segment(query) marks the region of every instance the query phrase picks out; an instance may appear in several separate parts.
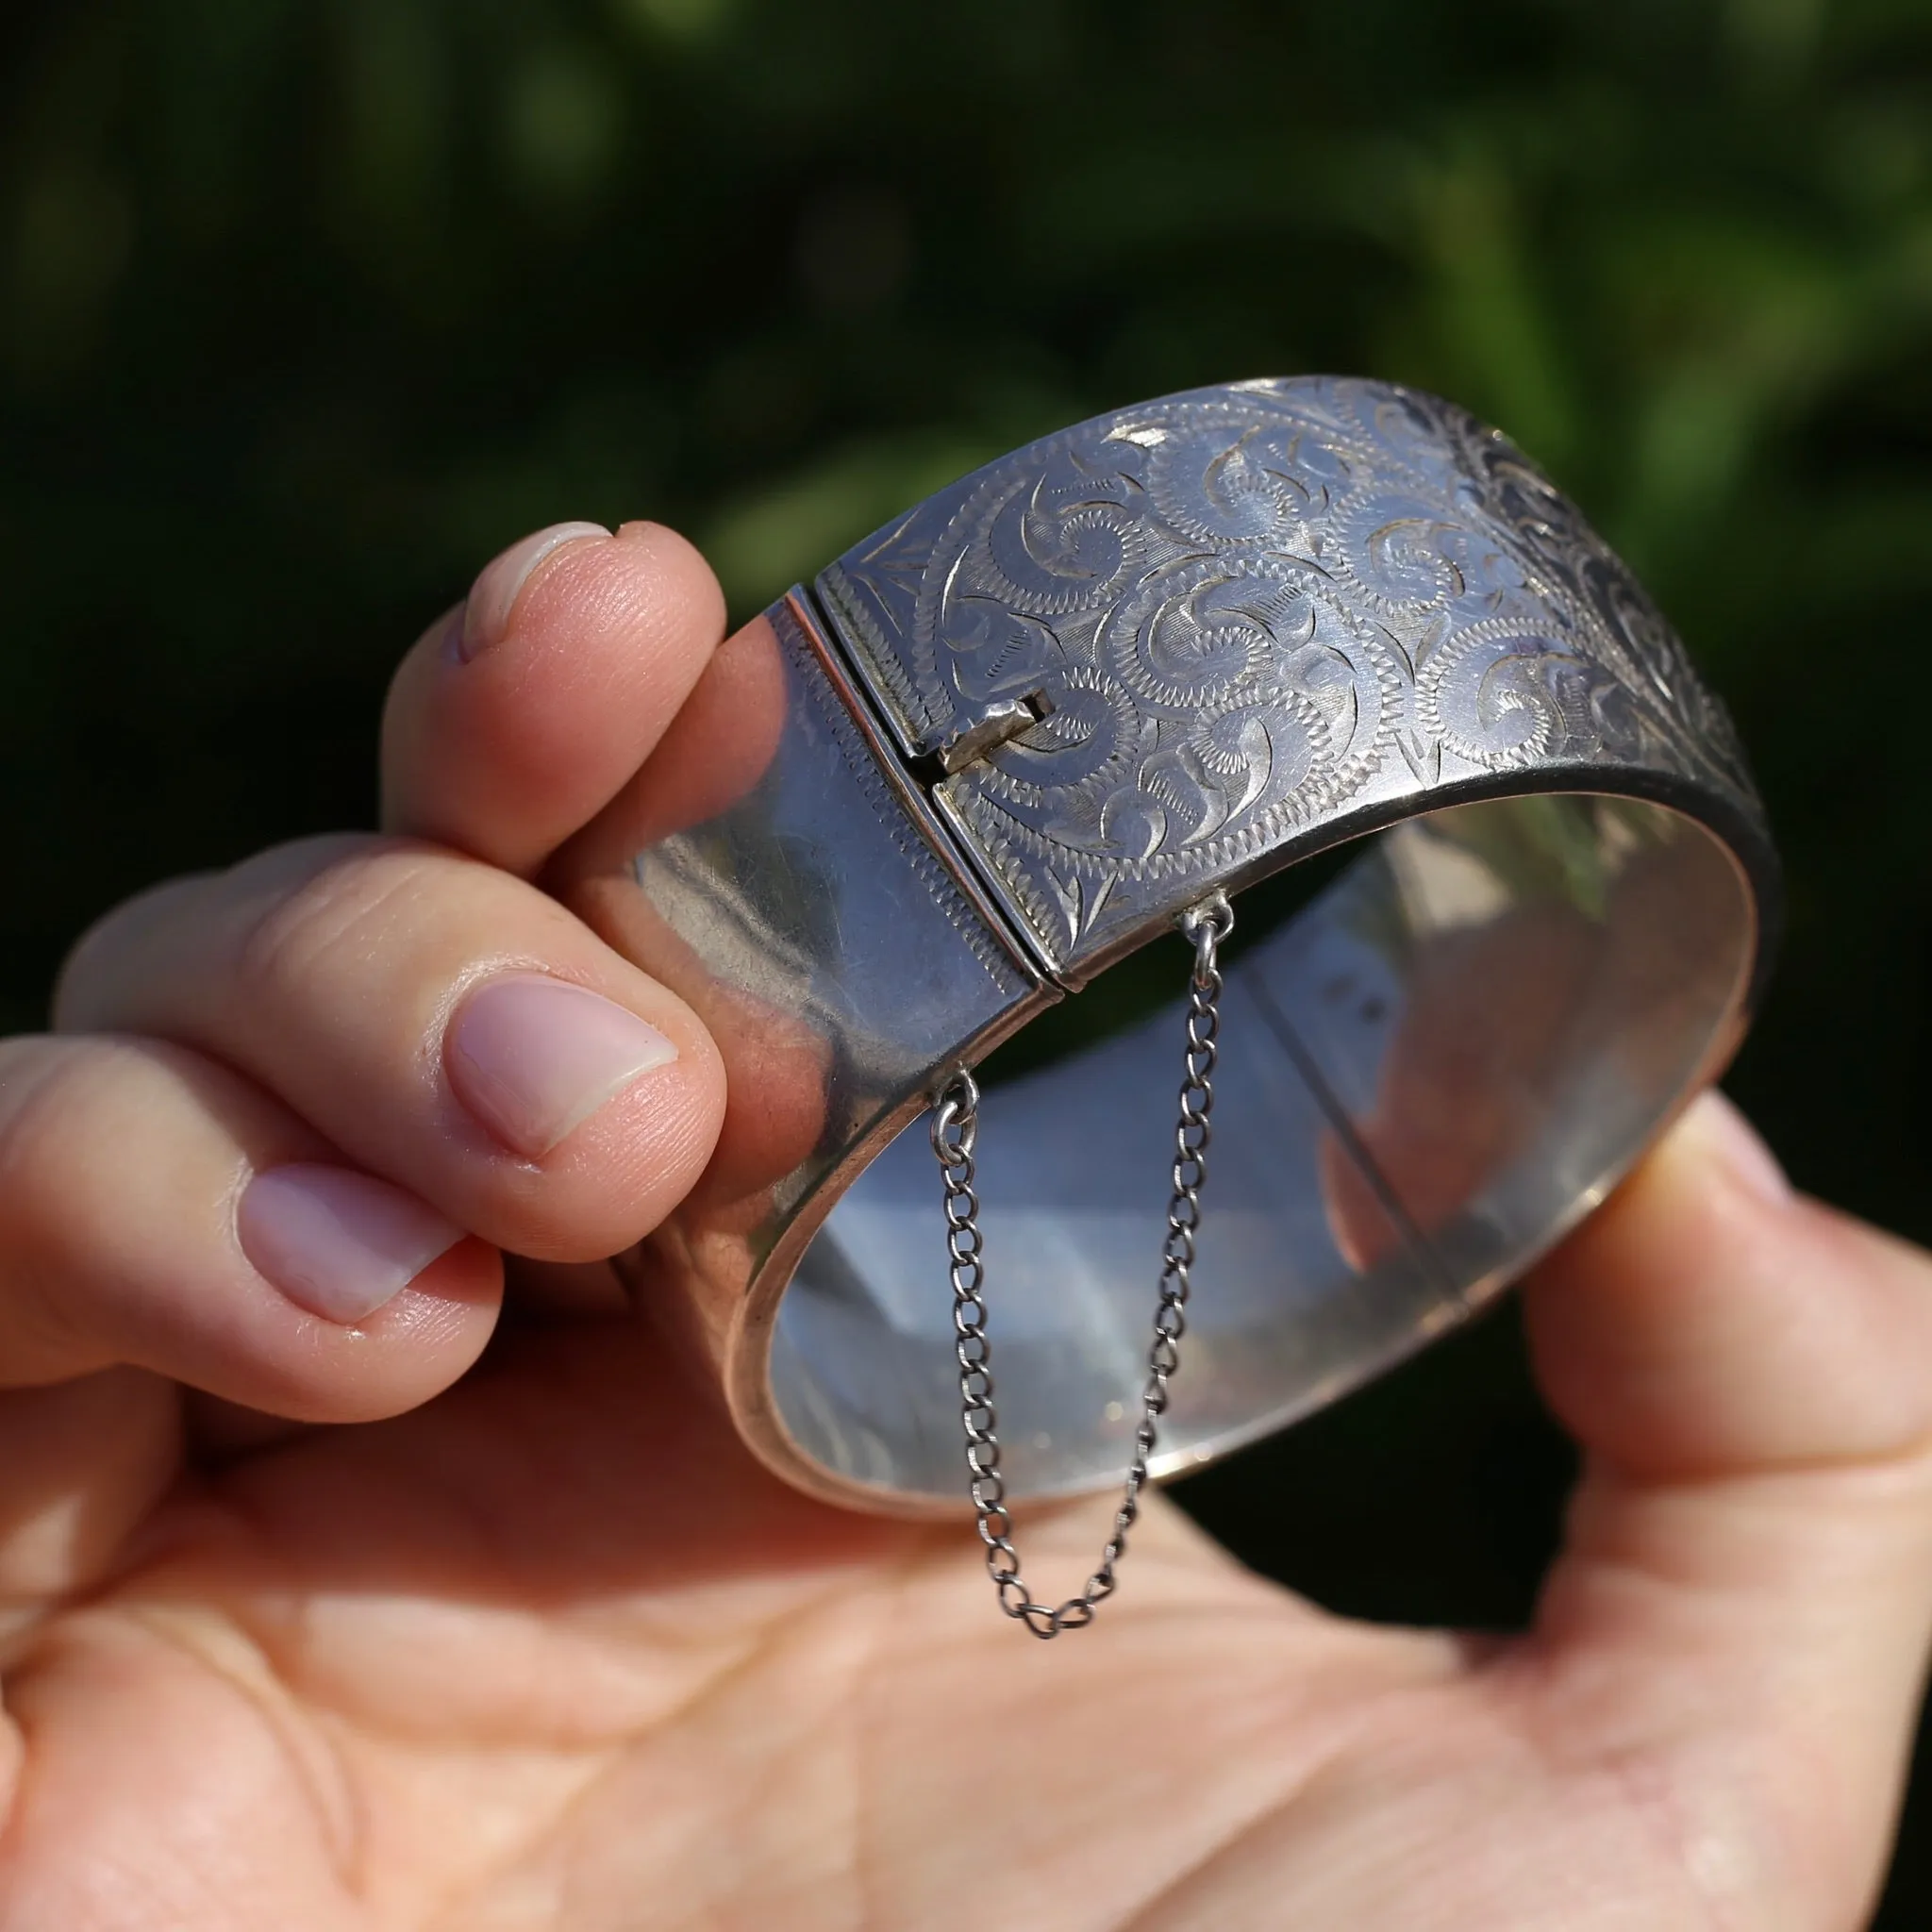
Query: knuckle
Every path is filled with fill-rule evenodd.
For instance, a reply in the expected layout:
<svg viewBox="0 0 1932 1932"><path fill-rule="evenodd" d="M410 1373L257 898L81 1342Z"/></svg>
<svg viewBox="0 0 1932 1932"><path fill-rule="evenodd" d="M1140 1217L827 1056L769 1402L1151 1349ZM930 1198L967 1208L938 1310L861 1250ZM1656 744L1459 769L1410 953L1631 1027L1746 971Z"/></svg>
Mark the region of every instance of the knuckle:
<svg viewBox="0 0 1932 1932"><path fill-rule="evenodd" d="M0 1240L10 1251L25 1242L60 1189L51 1184L75 1134L84 1136L98 1085L100 1049L42 1036L0 1041Z"/></svg>
<svg viewBox="0 0 1932 1932"><path fill-rule="evenodd" d="M128 1147L131 1129L156 1102L158 1087L175 1084L186 1050L129 1038L38 1036L0 1041L0 1250L44 1249L50 1240L66 1240L77 1211L109 1213L120 1190L117 1163L105 1150Z"/></svg>
<svg viewBox="0 0 1932 1932"><path fill-rule="evenodd" d="M156 933L191 915L189 909L216 874L193 873L148 888L108 909L74 942L58 971L51 1002L52 1024L57 1033L75 1033L115 1024L123 995L119 989L123 962L130 956L150 950Z"/></svg>
<svg viewBox="0 0 1932 1932"><path fill-rule="evenodd" d="M8 1367L24 1352L30 1359L71 1347L86 1324L83 1311L63 1290L86 1272L86 1258L100 1215L112 1206L101 1197L106 1175L99 1152L113 1131L124 1065L132 1050L120 1041L34 1037L0 1041L0 1324Z"/></svg>
<svg viewBox="0 0 1932 1932"><path fill-rule="evenodd" d="M239 1000L274 1008L337 965L372 960L419 915L451 859L436 847L393 840L308 841L300 848L280 848L240 869L235 881L244 900L232 958L233 991Z"/></svg>

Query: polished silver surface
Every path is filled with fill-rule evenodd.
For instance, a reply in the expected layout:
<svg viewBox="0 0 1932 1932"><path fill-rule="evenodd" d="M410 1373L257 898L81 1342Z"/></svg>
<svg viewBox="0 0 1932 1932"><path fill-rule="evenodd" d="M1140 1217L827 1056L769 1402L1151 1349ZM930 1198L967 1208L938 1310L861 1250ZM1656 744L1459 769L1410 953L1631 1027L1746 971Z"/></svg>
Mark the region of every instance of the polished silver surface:
<svg viewBox="0 0 1932 1932"><path fill-rule="evenodd" d="M1205 391L1113 413L1006 458L913 510L731 639L632 788L572 851L566 890L609 938L694 1004L724 1054L732 1105L710 1171L675 1220L625 1262L719 1383L748 1444L791 1482L858 1506L923 1514L961 1510L951 1294L932 1243L930 1154L904 1129L937 1086L1088 984L1215 889L1238 892L1323 849L1362 838L1361 855L1298 915L1257 935L1228 966L1213 1216L1203 1225L1189 1350L1155 1473L1188 1467L1320 1405L1467 1313L1587 1211L1736 1044L1761 978L1775 914L1775 858L1728 724L1655 609L1571 506L1504 440L1433 398L1369 383L1303 378ZM1159 1014L987 1095L981 1173L989 1240L1006 1259L988 1297L1001 1340L1003 1475L1014 1497L1111 1484L1130 1462L1170 1089Z"/></svg>
<svg viewBox="0 0 1932 1932"><path fill-rule="evenodd" d="M849 552L818 577L816 595L907 750L1025 696L1051 708L1039 724L932 788L934 799L1056 974L1076 985L1202 894L1274 869L1286 845L1344 820L1470 781L1526 776L1539 787L1607 768L1689 782L1754 814L1756 802L1729 724L1642 590L1571 506L1506 438L1435 397L1357 379L1295 378L1191 391L1077 425L962 479Z"/></svg>
<svg viewBox="0 0 1932 1932"><path fill-rule="evenodd" d="M1721 843L1689 819L1641 802L1558 795L1452 808L1386 833L1296 918L1238 954L1226 969L1212 1200L1202 1224L1185 1374L1177 1380L1157 1473L1174 1473L1308 1412L1479 1307L1608 1189L1692 1083L1712 1072L1731 1045L1755 935L1743 877ZM982 1106L977 1181L994 1271L989 1301L998 1338L1005 1471L1013 1494L1077 1491L1113 1482L1129 1459L1169 1106L1172 1012L1159 1011L1091 1049L988 1091ZM807 1256L781 1310L774 1361L791 1432L814 1460L864 1483L946 1495L958 1485L948 1295L933 1262L931 1159L922 1133L908 1133L868 1168Z"/></svg>

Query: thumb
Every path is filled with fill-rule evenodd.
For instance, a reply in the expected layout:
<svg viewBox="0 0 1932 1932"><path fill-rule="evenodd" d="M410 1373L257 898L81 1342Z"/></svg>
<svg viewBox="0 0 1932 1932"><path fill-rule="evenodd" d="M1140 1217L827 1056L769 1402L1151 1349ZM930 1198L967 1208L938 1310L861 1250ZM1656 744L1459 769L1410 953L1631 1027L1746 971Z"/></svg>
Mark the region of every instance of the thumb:
<svg viewBox="0 0 1932 1932"><path fill-rule="evenodd" d="M1932 1257L1793 1192L1740 1115L1714 1094L1700 1102L1611 1203L1537 1272L1525 1301L1533 1355L1544 1393L1585 1449L1586 1471L1529 1648L1549 1735L1602 1762L1648 1767L1679 1821L1687 1853L1754 1924L1859 1924L1878 1881L1899 1797L1932 1620Z"/></svg>

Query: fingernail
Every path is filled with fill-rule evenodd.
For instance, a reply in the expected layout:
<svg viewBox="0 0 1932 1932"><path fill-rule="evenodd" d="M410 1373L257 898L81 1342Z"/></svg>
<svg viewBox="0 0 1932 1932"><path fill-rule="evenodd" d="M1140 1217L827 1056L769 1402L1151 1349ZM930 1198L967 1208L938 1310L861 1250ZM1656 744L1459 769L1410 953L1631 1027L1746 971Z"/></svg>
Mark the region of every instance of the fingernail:
<svg viewBox="0 0 1932 1932"><path fill-rule="evenodd" d="M621 1006L579 986L541 974L514 974L488 982L465 1000L445 1040L445 1066L452 1085L464 1105L513 1150L532 1158L548 1152L584 1121L645 1073L676 1059L676 1048L666 1036Z"/></svg>
<svg viewBox="0 0 1932 1932"><path fill-rule="evenodd" d="M287 1297L308 1311L339 1324L353 1324L384 1305L461 1238L463 1231L412 1196L370 1175L333 1166L299 1162L257 1173L241 1197L237 1231L248 1261Z"/></svg>
<svg viewBox="0 0 1932 1932"><path fill-rule="evenodd" d="M1740 1110L1722 1093L1713 1090L1701 1096L1688 1116L1710 1151L1737 1183L1773 1206L1784 1206L1793 1198L1790 1183L1770 1148Z"/></svg>
<svg viewBox="0 0 1932 1932"><path fill-rule="evenodd" d="M452 629L451 645L458 661L469 661L500 641L507 631L518 597L537 568L565 544L590 538L608 538L611 533L599 524L578 521L557 524L522 540L493 559L477 576L464 608L460 626Z"/></svg>

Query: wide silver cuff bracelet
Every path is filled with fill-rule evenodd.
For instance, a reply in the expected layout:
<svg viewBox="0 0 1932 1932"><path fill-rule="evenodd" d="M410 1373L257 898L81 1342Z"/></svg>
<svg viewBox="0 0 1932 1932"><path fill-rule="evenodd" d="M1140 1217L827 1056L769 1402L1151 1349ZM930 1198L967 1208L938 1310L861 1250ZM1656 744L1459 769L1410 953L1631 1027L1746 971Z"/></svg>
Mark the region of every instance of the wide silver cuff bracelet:
<svg viewBox="0 0 1932 1932"><path fill-rule="evenodd" d="M1099 416L974 472L855 548L728 641L660 753L574 855L573 904L708 1020L724 1056L732 1098L724 1138L697 1193L626 1265L715 1377L745 1442L788 1481L845 1505L916 1515L967 1509L940 1185L918 1118L946 1074L981 1058L1094 981L1219 888L1233 895L1349 841L1351 852L1238 900L1215 1083L1215 1157L1187 1338L1154 1473L1182 1472L1314 1409L1470 1313L1591 1209L1736 1046L1761 983L1777 899L1775 853L1728 720L1644 593L1575 510L1505 438L1433 397L1368 381L1296 377L1202 390ZM1179 1034L1162 1009L990 1092L979 1165L1008 1491L1074 1493L1116 1482L1131 1453L1160 1239ZM1175 1005L1188 967L1179 945L1156 950Z"/></svg>

